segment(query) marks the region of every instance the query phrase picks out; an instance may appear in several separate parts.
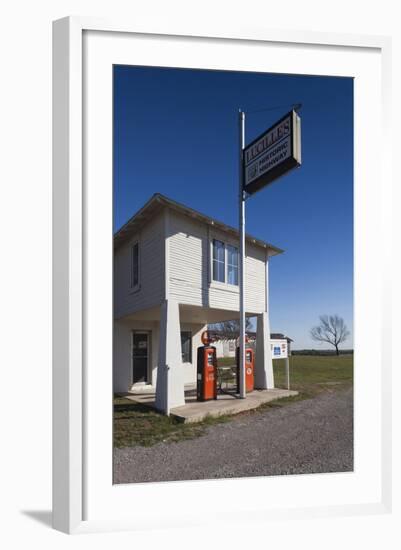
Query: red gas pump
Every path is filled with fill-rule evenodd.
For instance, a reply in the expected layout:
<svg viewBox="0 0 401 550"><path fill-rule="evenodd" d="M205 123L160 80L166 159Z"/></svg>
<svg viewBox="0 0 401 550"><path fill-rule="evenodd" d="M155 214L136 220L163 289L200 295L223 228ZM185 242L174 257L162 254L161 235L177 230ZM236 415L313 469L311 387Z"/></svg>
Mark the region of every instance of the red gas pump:
<svg viewBox="0 0 401 550"><path fill-rule="evenodd" d="M246 392L252 392L254 389L254 350L250 347L245 347L245 384ZM240 350L239 345L236 350L237 379L237 392L240 393ZM246 344L248 341L247 336L245 340Z"/></svg>
<svg viewBox="0 0 401 550"><path fill-rule="evenodd" d="M217 399L217 369L216 348L211 345L211 339L207 331L203 331L201 338L203 345L198 348L197 361L197 401L203 401Z"/></svg>

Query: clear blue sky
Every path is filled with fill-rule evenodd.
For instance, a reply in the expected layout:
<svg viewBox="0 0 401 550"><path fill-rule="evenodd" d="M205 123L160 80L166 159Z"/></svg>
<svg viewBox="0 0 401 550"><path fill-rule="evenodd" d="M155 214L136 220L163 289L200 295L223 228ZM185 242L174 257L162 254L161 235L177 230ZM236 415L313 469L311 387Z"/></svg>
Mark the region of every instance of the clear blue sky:
<svg viewBox="0 0 401 550"><path fill-rule="evenodd" d="M285 253L272 259L270 263L270 315L272 332L283 332L294 339L294 349L327 347L310 340L309 330L318 320L319 315L336 313L344 318L352 336L342 347L352 347L353 309L353 80L348 78L284 75L254 73L115 66L114 71L114 217L117 230L157 191L230 225L238 227L237 187L238 183L238 109L247 111L284 105L280 109L246 115L246 143L250 142L290 109L291 104L302 102L302 166L254 195L246 202L247 232L284 249Z"/></svg>

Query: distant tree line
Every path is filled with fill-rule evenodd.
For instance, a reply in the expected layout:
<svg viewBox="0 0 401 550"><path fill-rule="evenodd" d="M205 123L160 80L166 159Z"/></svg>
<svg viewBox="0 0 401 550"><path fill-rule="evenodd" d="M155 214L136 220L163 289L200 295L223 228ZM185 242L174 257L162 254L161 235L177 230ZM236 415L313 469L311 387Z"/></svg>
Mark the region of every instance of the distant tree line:
<svg viewBox="0 0 401 550"><path fill-rule="evenodd" d="M325 356L332 356L337 355L337 354L336 350L323 350L307 349L304 349L300 350L292 350L291 353L293 355L304 355ZM354 353L354 349L346 349L342 350L339 350L339 355L349 355Z"/></svg>

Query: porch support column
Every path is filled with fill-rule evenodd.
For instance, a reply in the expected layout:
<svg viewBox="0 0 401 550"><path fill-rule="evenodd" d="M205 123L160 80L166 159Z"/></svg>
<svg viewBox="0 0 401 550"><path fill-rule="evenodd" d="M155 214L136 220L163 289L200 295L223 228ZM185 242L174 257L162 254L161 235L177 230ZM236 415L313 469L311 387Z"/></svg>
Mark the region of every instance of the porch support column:
<svg viewBox="0 0 401 550"><path fill-rule="evenodd" d="M267 311L257 316L256 354L255 373L255 389L274 389L274 379L270 340L270 325Z"/></svg>
<svg viewBox="0 0 401 550"><path fill-rule="evenodd" d="M174 300L169 299L164 302L161 307L159 350L159 358L157 370L156 393L156 408L169 416L171 408L185 405L184 388L184 375L181 357L181 343L180 330L179 307L178 303Z"/></svg>

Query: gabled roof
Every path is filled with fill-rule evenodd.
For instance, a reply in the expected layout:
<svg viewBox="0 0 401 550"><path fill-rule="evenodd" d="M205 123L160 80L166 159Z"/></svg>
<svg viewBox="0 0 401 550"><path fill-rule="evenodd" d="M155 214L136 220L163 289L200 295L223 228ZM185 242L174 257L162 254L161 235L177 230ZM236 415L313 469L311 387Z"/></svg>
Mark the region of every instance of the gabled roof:
<svg viewBox="0 0 401 550"><path fill-rule="evenodd" d="M288 341L286 342L292 342L295 341L290 338L290 337L283 335L285 334L279 333L271 333L270 335L271 339L284 339Z"/></svg>
<svg viewBox="0 0 401 550"><path fill-rule="evenodd" d="M228 233L239 239L239 231L236 229L173 200L159 193L155 193L149 200L138 212L131 217L129 221L122 226L114 235L114 248L117 249L127 240L140 229L143 224L148 221L157 214L165 207L167 207L180 213L214 227ZM268 250L268 255L273 256L284 252L283 250L246 233L246 241Z"/></svg>

